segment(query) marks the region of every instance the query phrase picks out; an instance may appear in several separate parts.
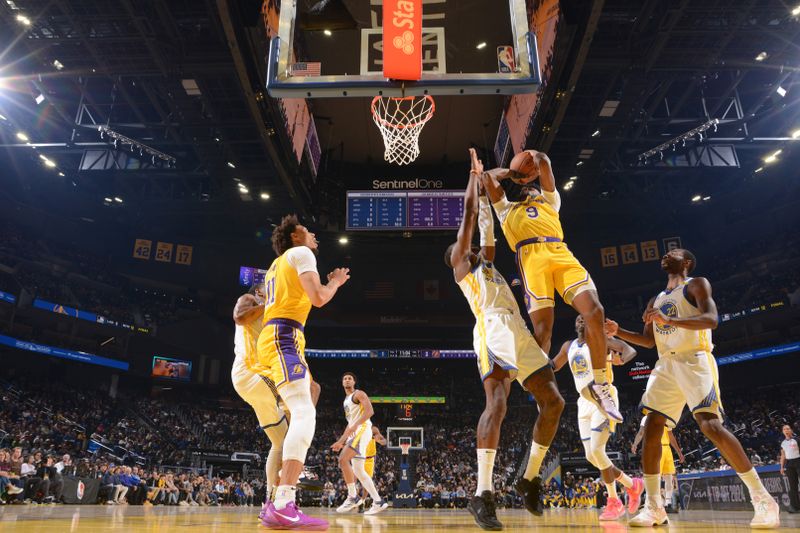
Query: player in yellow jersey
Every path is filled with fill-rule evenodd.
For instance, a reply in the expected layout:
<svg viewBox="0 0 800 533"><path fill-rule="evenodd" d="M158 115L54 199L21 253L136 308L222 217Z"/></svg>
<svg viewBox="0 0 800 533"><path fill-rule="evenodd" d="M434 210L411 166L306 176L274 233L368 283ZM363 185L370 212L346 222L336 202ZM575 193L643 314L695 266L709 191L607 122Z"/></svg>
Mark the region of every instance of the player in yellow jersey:
<svg viewBox="0 0 800 533"><path fill-rule="evenodd" d="M337 268L327 276L328 284L322 284L317 270L315 253L318 247L316 236L300 223L295 215L284 216L271 237L273 248L277 255L265 276L264 326L259 336L256 359L248 362L250 370L272 380L290 414L289 426L284 441L280 484L262 519L262 524L271 528L314 529L327 528L327 521L310 517L301 512L295 504L296 487L315 430L316 412L311 392L311 377L304 353L305 345L304 326L312 306L321 307L328 303L349 277L349 269Z"/></svg>
<svg viewBox="0 0 800 533"><path fill-rule="evenodd" d="M673 478L676 474L672 449L676 451L679 457L679 463L685 463L685 457L677 440L671 428L665 426L661 441L662 450L661 454L660 471L664 484L665 498L666 502L665 509L667 513L677 513L678 511L672 504L672 496L674 488ZM631 449L632 453L636 454L639 445L644 435L644 431L646 418L643 416L640 428L635 437Z"/></svg>
<svg viewBox="0 0 800 533"><path fill-rule="evenodd" d="M492 476L502 421L505 416L512 379L516 379L536 400L540 411L533 428L533 440L524 474L514 486L522 496L527 511L541 516L543 489L540 474L541 465L556 432L564 404L546 355L538 345L525 324L514 296L504 278L492 263L495 253L492 212L487 199L479 200L479 179L484 167L471 148L472 167L465 196L464 213L456 241L445 251L445 263L453 269L454 279L466 298L475 317L473 342L485 394L485 408L479 420L477 431L477 456L478 462L477 491L467 506L480 528L495 530L503 527L496 516ZM481 248L479 254L471 250L476 221L479 225Z"/></svg>
<svg viewBox="0 0 800 533"><path fill-rule="evenodd" d="M282 401L272 380L253 372L248 368L248 364L257 358L257 341L262 328L262 319L264 311L264 284L254 284L249 292L239 297L233 311L233 318L235 325L234 349L235 357L231 371L232 383L237 394L253 408L260 426L270 440L271 445L266 464L267 496L261 512L265 510L278 483L282 460L282 449L289 422ZM316 405L321 387L312 380L311 385L312 402ZM309 489L313 483L307 479L305 487L301 478L300 485Z"/></svg>
<svg viewBox="0 0 800 533"><path fill-rule="evenodd" d="M528 149L537 167L537 175L523 176L509 169L494 169L482 174L482 182L492 203L509 246L514 250L525 295L526 306L532 322L537 343L547 354L550 350L554 316L554 291L558 291L565 302L573 307L584 319L586 326L586 341L591 354L593 380L581 392L581 396L594 403L608 419L622 423L622 416L611 393L607 379L605 363L607 351L603 308L599 301L596 288L589 274L566 246L559 216L561 202L548 156L542 152ZM509 201L499 181L510 178L518 183L526 183L523 196L516 201ZM531 181L539 179L541 191L532 186Z"/></svg>

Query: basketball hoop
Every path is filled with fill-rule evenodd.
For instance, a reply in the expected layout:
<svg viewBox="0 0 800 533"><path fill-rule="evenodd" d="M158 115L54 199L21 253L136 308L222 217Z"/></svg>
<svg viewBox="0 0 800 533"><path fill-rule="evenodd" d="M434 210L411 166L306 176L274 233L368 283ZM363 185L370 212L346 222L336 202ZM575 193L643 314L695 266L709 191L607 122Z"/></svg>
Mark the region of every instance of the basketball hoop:
<svg viewBox="0 0 800 533"><path fill-rule="evenodd" d="M409 451L411 447L411 443L400 443L399 446L401 449L401 455L405 456L409 455Z"/></svg>
<svg viewBox="0 0 800 533"><path fill-rule="evenodd" d="M380 131L385 144L384 160L401 165L412 163L420 153L418 140L421 132L426 123L431 119L435 111L435 103L433 97L429 95L422 96L394 97L375 96L372 102L371 109L373 119Z"/></svg>

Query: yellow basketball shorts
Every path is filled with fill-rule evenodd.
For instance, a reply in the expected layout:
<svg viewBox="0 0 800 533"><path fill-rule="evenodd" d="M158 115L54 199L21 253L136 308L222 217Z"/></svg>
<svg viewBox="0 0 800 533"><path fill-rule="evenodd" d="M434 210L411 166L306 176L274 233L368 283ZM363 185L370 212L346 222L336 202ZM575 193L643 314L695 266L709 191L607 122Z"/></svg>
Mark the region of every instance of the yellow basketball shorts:
<svg viewBox="0 0 800 533"><path fill-rule="evenodd" d="M674 459L670 444L662 444L662 448L660 468L660 472L662 475L667 474L676 474L676 469L674 463Z"/></svg>
<svg viewBox="0 0 800 533"><path fill-rule="evenodd" d="M597 290L589 274L563 242L533 242L521 241L517 246L516 261L525 293L526 308L529 313L536 310L555 306L554 291L558 292L566 303L571 305L575 296L587 290Z"/></svg>
<svg viewBox="0 0 800 533"><path fill-rule="evenodd" d="M289 383L304 379L309 373L304 353L305 341L302 324L288 319L272 319L267 322L258 339L257 357L250 370L271 379L277 389Z"/></svg>
<svg viewBox="0 0 800 533"><path fill-rule="evenodd" d="M374 474L375 462L375 457L373 456L371 457L367 457L364 464L365 470L369 477L372 478Z"/></svg>

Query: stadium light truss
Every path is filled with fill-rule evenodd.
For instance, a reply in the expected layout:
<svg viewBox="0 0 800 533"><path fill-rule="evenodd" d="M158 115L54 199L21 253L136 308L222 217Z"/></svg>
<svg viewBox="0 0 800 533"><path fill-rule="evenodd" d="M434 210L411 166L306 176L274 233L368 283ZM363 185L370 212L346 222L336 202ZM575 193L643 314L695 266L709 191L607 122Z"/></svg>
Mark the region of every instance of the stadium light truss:
<svg viewBox="0 0 800 533"><path fill-rule="evenodd" d="M711 119L700 125L651 149L641 153L638 157L638 162L646 162L649 158L658 154L661 160L663 157L663 153L669 149L674 151L678 145L685 146L687 141L697 137L698 142L702 142L704 133L712 127L714 132L718 130L719 119Z"/></svg>
<svg viewBox="0 0 800 533"><path fill-rule="evenodd" d="M125 145L129 145L132 153L138 152L140 156L148 155L152 157L154 165L156 159L166 162L170 166L176 165L176 158L172 156L119 133L104 125L97 127L101 138L112 144L117 148L119 144Z"/></svg>

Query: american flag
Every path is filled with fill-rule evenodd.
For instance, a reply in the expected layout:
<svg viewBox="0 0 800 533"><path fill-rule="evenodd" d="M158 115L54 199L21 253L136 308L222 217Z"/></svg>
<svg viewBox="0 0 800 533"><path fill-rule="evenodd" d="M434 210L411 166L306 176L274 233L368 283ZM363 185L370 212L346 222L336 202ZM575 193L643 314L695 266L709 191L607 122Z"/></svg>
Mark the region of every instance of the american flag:
<svg viewBox="0 0 800 533"><path fill-rule="evenodd" d="M291 66L291 74L294 76L321 76L321 62L300 62L298 63L293 63Z"/></svg>
<svg viewBox="0 0 800 533"><path fill-rule="evenodd" d="M394 298L395 290L394 282L388 281L376 281L369 285L364 292L364 297L371 300L388 299Z"/></svg>

